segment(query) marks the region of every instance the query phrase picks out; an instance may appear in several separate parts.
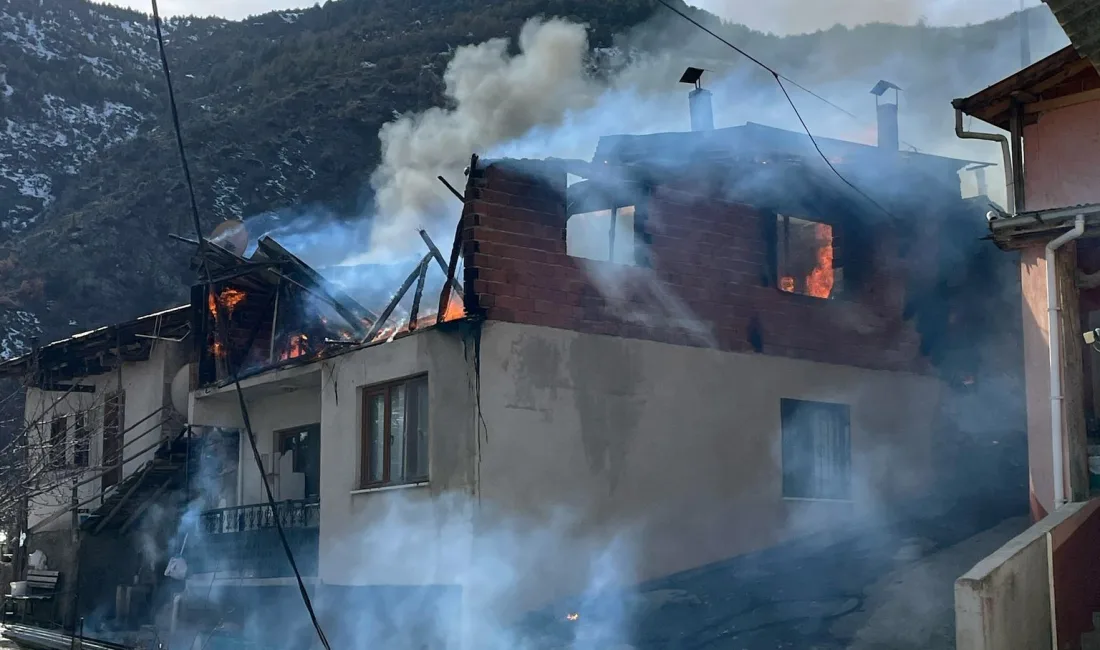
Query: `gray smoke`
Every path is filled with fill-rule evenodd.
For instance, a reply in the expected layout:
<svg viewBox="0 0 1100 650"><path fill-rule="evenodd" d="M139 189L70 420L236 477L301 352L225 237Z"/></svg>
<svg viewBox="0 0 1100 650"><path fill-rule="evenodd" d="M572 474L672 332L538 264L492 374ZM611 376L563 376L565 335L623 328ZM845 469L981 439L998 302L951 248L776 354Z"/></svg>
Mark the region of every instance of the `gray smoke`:
<svg viewBox="0 0 1100 650"><path fill-rule="evenodd" d="M519 35L520 54L512 58L508 53L508 39L497 39L458 50L444 75L447 96L457 105L453 110L434 108L420 114L406 116L384 126L380 132L384 159L371 180L377 192L377 214L371 248L400 248L416 240L414 228L418 220L455 212L453 199L435 178L442 172L462 169L470 154L521 137L534 127L562 123L568 112L592 106L602 90L586 76L587 35L583 26L557 19L529 21Z"/></svg>

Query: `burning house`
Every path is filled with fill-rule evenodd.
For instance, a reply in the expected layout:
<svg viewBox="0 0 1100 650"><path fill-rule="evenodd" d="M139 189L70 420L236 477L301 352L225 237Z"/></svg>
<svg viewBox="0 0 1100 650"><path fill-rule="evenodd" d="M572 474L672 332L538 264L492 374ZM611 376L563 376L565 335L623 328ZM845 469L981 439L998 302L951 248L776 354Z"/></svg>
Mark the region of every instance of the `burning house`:
<svg viewBox="0 0 1100 650"><path fill-rule="evenodd" d="M261 240L251 258L212 245L207 253L208 278L193 290L194 359L188 421L225 448L216 476L208 477L198 539L189 546L188 592L303 617L297 588L272 522L281 521L329 635L379 634L377 621L394 608L476 619L488 596L469 568L496 552L495 533L518 519L535 526L557 508L570 512L572 532L510 582L506 602L493 601L493 617L508 617L585 589L589 559L577 539L601 539L624 527L637 532L629 579L645 580L742 554L871 513L903 513L939 493L959 501L960 475L1006 465L987 450L974 455L949 412L989 371L967 330L1006 308L996 297L958 293L948 278L978 257L957 243L970 224L982 230L982 203L961 198L959 173L970 162L917 153L822 139L819 143L834 169L869 194L856 192L825 164L803 135L751 124L730 129L602 138L594 160L472 160L451 258L430 248L398 293L414 291L415 305L398 327L391 306L377 313L340 294L271 240ZM448 271L435 315L424 288L423 270L433 264ZM1002 346L988 356L1011 367L1013 355ZM361 625L344 616L351 607L371 614ZM428 644L439 629L418 625ZM267 485L278 504L267 506Z"/></svg>
<svg viewBox="0 0 1100 650"><path fill-rule="evenodd" d="M648 580L750 552L868 515L903 514L942 492L957 502L963 456L970 482L983 463L1003 467L987 448L973 454L950 409L983 385L991 363L1012 364L1003 347L983 356L967 331L1004 310L996 291L976 297L949 283L961 266L985 259L959 244L968 223L983 228L981 200L962 199L959 174L970 162L897 150L896 124L885 123L879 147L821 138L816 146L803 135L753 124L714 130L703 93L692 91L693 132L603 137L592 160L472 160L449 258L422 232L427 249L388 303L359 301L266 236L249 255L247 237L227 226L199 248L188 316L186 391L172 402L186 415L194 464L177 521L187 587L171 607L171 624L207 630L233 624L260 641L305 646L314 633L304 620L297 580L300 575L329 637L346 646L358 634L384 644L394 617L423 623L393 631L412 647L483 646L484 621L501 622L592 585L593 551L630 530L630 548L613 583ZM504 532L548 529L563 511L570 522L547 543L499 545ZM486 566L508 577L505 590L479 570Z"/></svg>

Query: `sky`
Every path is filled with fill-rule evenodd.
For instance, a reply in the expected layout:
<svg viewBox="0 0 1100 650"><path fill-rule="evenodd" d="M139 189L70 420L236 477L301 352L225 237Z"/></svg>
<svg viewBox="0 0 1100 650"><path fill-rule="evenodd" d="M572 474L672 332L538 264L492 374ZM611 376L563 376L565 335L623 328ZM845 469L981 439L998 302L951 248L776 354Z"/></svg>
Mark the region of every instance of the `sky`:
<svg viewBox="0 0 1100 650"><path fill-rule="evenodd" d="M981 22L1008 14L1019 9L1020 0L767 0L688 0L692 4L708 10L730 21L741 23L762 31L780 34L804 33L828 28L838 23L850 26L872 22L891 22L901 24L913 24L923 18L930 25L961 25ZM314 4L308 0L159 0L160 12L165 15L214 15L231 19L239 19L277 9L290 9ZM111 4L126 6L149 13L150 0L111 0ZM1040 4L1040 0L1023 0L1028 7Z"/></svg>

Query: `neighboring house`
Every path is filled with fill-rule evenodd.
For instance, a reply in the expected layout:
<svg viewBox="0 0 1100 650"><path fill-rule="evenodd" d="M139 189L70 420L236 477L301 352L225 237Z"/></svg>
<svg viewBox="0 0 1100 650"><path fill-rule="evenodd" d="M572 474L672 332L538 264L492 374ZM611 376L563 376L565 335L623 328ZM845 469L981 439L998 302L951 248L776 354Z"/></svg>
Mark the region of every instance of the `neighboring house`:
<svg viewBox="0 0 1100 650"><path fill-rule="evenodd" d="M853 518L901 516L922 498L957 485L948 459L959 447L945 404L983 376L979 354L960 364L958 350L976 346L967 312L993 312L1003 287L993 278L983 292L945 294L944 286L972 251L959 243L983 223L981 203L961 198L959 173L969 162L896 150L896 123L880 148L822 139L820 144L836 169L873 196L860 196L830 170L803 135L760 126L602 139L594 161L472 161L455 250L462 263L460 305L441 301L445 317L421 319L415 329L380 330L387 320L328 287L313 271L266 237L248 260L208 246L205 263L214 283L193 288L193 366L188 421L203 436L207 471L201 539L189 545L190 595L237 602L240 621L263 633L286 636L261 621L304 614L271 515L281 522L331 638L360 634L380 642L387 634L378 621L396 617L430 637L434 617L462 616L469 625L504 619L600 583L596 550L626 544L613 583L657 577L749 552ZM269 510L260 467L280 506ZM1012 364L1003 347L993 363Z"/></svg>
<svg viewBox="0 0 1100 650"><path fill-rule="evenodd" d="M989 230L996 245L1018 256L1023 298L1022 320L1026 395L1004 395L1005 402L1026 399L1033 528L962 576L956 586L956 606L959 650L982 648L1081 648L1084 634L1094 635L1094 612L1100 612L1100 560L1100 501L1093 499L1100 475L1100 340L1100 240L1100 73L1071 45L972 96L954 101L955 109L1009 132L1015 211L990 213ZM1094 2L1049 1L1079 51L1095 56L1097 48L1082 37L1098 23Z"/></svg>
<svg viewBox="0 0 1100 650"><path fill-rule="evenodd" d="M0 364L0 376L18 378L26 385L25 406L27 465L31 478L27 514L27 552L44 551L49 569L61 571L62 588L67 597L59 600L59 611L69 617L76 584L85 604L112 597L117 584L132 584L143 562L139 537L153 534L140 524L150 498L183 485L183 464L171 452L184 430L185 416L171 407L169 384L186 361L185 337L190 324L190 307L184 306L79 334L38 348L23 356ZM155 567L146 567L143 579L156 572Z"/></svg>

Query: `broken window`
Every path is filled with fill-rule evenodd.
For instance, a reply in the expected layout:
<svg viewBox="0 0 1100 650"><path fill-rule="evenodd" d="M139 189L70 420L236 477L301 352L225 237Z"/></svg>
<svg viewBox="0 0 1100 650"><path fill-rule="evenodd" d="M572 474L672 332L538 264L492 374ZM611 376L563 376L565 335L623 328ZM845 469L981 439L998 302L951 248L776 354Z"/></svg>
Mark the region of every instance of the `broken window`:
<svg viewBox="0 0 1100 650"><path fill-rule="evenodd" d="M76 467L88 467L90 458L90 432L86 424L86 418L84 413L76 413L74 416L74 441L73 464Z"/></svg>
<svg viewBox="0 0 1100 650"><path fill-rule="evenodd" d="M835 298L843 289L843 275L839 257L835 228L831 224L783 215L777 215L776 243L778 271L778 288L783 291L825 299Z"/></svg>
<svg viewBox="0 0 1100 650"><path fill-rule="evenodd" d="M313 500L319 498L320 470L320 425L314 424L308 426L276 432L278 452L284 455L288 453L292 455L291 471L304 476L304 498Z"/></svg>
<svg viewBox="0 0 1100 650"><path fill-rule="evenodd" d="M364 389L361 488L393 484L411 483L428 480L428 381L425 376Z"/></svg>
<svg viewBox="0 0 1100 650"><path fill-rule="evenodd" d="M50 423L50 433L48 455L48 460L50 468L60 468L65 466L66 456L66 420L63 416L52 420Z"/></svg>
<svg viewBox="0 0 1100 650"><path fill-rule="evenodd" d="M851 466L850 423L850 409L849 405L789 399L781 399L783 497L791 498L846 500L850 498Z"/></svg>
<svg viewBox="0 0 1100 650"><path fill-rule="evenodd" d="M635 210L634 205L574 214L569 217L566 228L566 251L568 255L587 259L631 265L637 264Z"/></svg>

